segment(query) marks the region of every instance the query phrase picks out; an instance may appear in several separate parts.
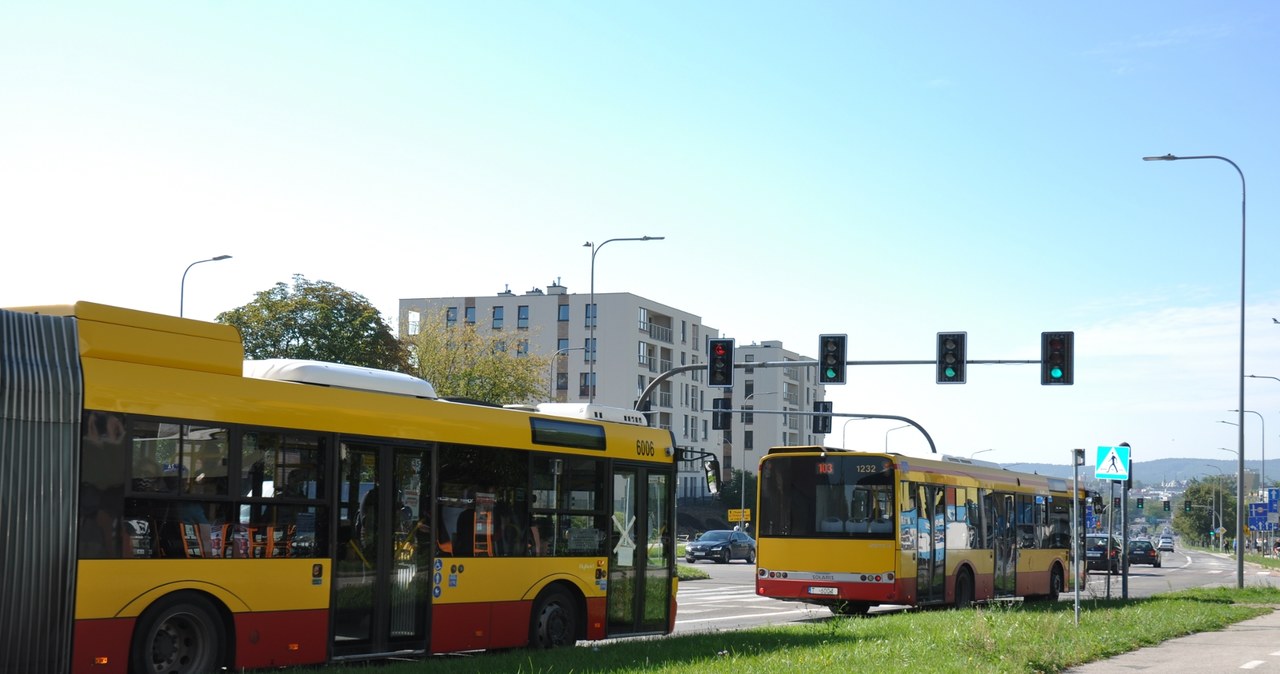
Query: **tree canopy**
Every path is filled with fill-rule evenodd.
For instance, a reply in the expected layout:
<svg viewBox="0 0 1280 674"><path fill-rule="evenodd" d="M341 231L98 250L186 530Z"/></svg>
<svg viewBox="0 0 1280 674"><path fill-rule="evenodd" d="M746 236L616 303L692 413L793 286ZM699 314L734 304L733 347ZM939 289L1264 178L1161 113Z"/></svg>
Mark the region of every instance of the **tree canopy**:
<svg viewBox="0 0 1280 674"><path fill-rule="evenodd" d="M496 404L519 404L547 400L550 358L526 353L530 331L480 333L474 324L467 323L447 325L443 311L432 316L424 316L417 333L406 338L410 364L408 372L429 381L441 397L468 398Z"/></svg>
<svg viewBox="0 0 1280 674"><path fill-rule="evenodd" d="M363 296L324 281L310 281L296 274L291 287L282 282L267 290L258 292L252 302L241 307L219 314L215 320L239 328L247 359L286 358L314 360L406 372L408 368L405 349L370 301Z"/></svg>

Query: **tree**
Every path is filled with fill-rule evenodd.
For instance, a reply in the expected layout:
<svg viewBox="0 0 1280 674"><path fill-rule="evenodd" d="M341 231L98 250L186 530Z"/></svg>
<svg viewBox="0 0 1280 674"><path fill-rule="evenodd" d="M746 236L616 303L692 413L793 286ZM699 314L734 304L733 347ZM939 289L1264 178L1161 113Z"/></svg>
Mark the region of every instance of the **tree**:
<svg viewBox="0 0 1280 674"><path fill-rule="evenodd" d="M547 377L551 358L527 354L528 331L480 333L474 324L447 325L442 311L430 317L424 316L417 333L406 339L410 365L408 372L429 381L441 397L468 398L496 404L519 404L545 400L549 384Z"/></svg>
<svg viewBox="0 0 1280 674"><path fill-rule="evenodd" d="M1200 480L1191 480L1182 496L1193 503L1192 512L1178 512L1174 518L1174 529L1189 540L1211 540L1208 533L1217 526L1222 526L1227 530L1225 538L1231 539L1234 535L1235 510L1234 479L1218 476L1213 476ZM1213 542L1220 544L1215 535Z"/></svg>
<svg viewBox="0 0 1280 674"><path fill-rule="evenodd" d="M282 282L267 290L258 292L250 304L217 315L216 321L239 328L247 359L286 358L325 361L395 371L408 371L405 348L366 297L324 281L309 281L301 275L295 275L292 289Z"/></svg>

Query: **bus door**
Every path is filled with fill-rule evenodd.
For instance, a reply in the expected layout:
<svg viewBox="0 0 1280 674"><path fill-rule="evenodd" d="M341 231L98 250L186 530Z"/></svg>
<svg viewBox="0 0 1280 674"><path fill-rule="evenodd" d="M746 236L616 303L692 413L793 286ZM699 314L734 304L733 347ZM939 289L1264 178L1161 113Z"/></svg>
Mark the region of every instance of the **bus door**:
<svg viewBox="0 0 1280 674"><path fill-rule="evenodd" d="M425 651L428 647L431 575L435 540L431 527L431 451L424 449L345 440L340 444L339 483L331 620L334 657L340 658L409 651Z"/></svg>
<svg viewBox="0 0 1280 674"><path fill-rule="evenodd" d="M1013 494L992 494L992 502L995 508L994 559L995 566L994 591L996 596L1013 596L1016 592L1016 512Z"/></svg>
<svg viewBox="0 0 1280 674"><path fill-rule="evenodd" d="M669 628L672 577L674 566L673 523L669 521L673 485L670 470L653 467L617 465L612 473L612 510L609 541L609 567L607 597L608 637L664 632Z"/></svg>
<svg viewBox="0 0 1280 674"><path fill-rule="evenodd" d="M934 485L916 484L916 501L918 505L917 524L917 601L923 603L944 600L945 586L945 488Z"/></svg>

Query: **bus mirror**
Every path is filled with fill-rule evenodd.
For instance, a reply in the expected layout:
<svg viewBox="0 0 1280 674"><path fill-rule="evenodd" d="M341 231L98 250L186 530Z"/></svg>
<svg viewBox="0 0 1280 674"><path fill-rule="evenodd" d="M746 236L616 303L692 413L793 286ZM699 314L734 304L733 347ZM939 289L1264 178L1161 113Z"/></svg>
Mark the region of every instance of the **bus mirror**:
<svg viewBox="0 0 1280 674"><path fill-rule="evenodd" d="M714 495L720 493L721 489L720 466L718 460L712 458L704 463L704 467L706 474L708 492Z"/></svg>

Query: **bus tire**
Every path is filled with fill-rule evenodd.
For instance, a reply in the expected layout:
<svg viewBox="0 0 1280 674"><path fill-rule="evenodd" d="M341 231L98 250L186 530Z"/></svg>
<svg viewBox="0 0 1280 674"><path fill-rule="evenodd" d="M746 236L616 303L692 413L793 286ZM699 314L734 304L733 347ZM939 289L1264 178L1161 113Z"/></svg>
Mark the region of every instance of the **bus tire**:
<svg viewBox="0 0 1280 674"><path fill-rule="evenodd" d="M958 572L956 576L953 600L953 606L957 609L965 609L971 607L974 601L975 592L973 575L969 569L965 568Z"/></svg>
<svg viewBox="0 0 1280 674"><path fill-rule="evenodd" d="M576 643L579 617L576 603L568 593L560 589L550 589L543 592L535 601L531 618L529 644L532 648L546 649L571 646Z"/></svg>
<svg viewBox="0 0 1280 674"><path fill-rule="evenodd" d="M130 671L136 674L203 674L217 670L225 664L226 627L216 608L203 596L194 592L177 592L160 599L140 616L133 635L130 656Z"/></svg>

